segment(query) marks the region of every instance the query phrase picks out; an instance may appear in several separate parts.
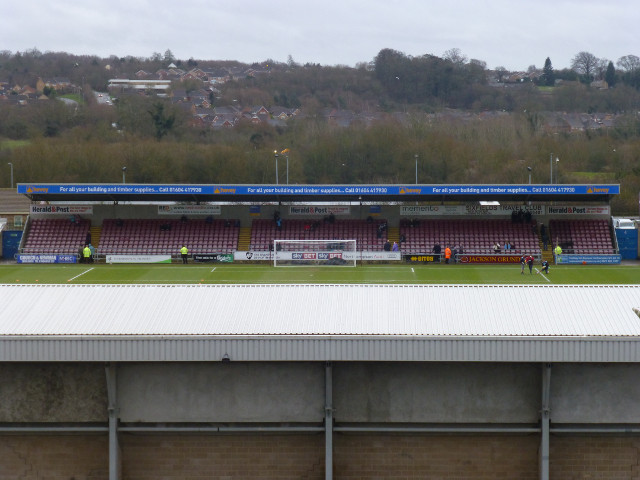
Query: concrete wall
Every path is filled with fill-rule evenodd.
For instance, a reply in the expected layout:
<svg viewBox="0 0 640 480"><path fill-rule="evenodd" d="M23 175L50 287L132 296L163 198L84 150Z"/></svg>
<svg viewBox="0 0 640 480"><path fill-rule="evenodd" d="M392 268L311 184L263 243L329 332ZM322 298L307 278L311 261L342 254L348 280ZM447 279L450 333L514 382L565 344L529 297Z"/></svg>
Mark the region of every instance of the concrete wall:
<svg viewBox="0 0 640 480"><path fill-rule="evenodd" d="M118 370L118 394L121 421L127 422L321 422L324 415L324 365L319 363L248 363L231 362L227 364L220 363L178 364L153 364L119 365Z"/></svg>
<svg viewBox="0 0 640 480"><path fill-rule="evenodd" d="M541 397L541 365L533 364L344 362L333 364L334 419L338 423L362 422L383 423L537 423L539 416ZM321 424L324 418L324 366L323 362L291 363L172 363L118 364L117 369L117 391L121 422L299 422ZM77 364L1 363L0 368L0 422L107 422L107 392L104 364ZM640 364L554 364L551 375L551 424L575 423L609 424L640 424Z"/></svg>
<svg viewBox="0 0 640 480"><path fill-rule="evenodd" d="M103 364L18 364L0 363L0 422L107 422L107 399L105 370Z"/></svg>
<svg viewBox="0 0 640 480"><path fill-rule="evenodd" d="M402 363L341 363L334 366L334 394L335 418L337 422L371 422L482 423L536 423L539 417L541 392L540 369L539 365L519 364Z"/></svg>
<svg viewBox="0 0 640 480"><path fill-rule="evenodd" d="M640 364L553 364L551 378L551 422L556 423L640 423Z"/></svg>

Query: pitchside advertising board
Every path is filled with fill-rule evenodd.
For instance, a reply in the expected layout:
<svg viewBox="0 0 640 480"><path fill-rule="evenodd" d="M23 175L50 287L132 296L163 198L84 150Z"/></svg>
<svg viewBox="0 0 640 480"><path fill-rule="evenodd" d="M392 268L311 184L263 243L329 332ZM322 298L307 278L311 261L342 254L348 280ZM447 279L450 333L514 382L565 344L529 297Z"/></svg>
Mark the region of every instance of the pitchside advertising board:
<svg viewBox="0 0 640 480"><path fill-rule="evenodd" d="M556 256L556 264L621 264L621 255L616 254L608 255L598 255L576 254L564 254Z"/></svg>
<svg viewBox="0 0 640 480"><path fill-rule="evenodd" d="M401 261L401 252L388 252L384 251L378 252L362 252L358 251L352 252L342 251L344 252L277 252L277 260L295 260L299 261L314 260L328 260L332 258L337 258L349 261L385 261ZM234 261L273 261L273 252L257 251L238 251L233 254Z"/></svg>
<svg viewBox="0 0 640 480"><path fill-rule="evenodd" d="M226 263L230 263L234 261L234 254L225 254L219 253L217 254L193 254L192 259L197 262L213 262Z"/></svg>
<svg viewBox="0 0 640 480"><path fill-rule="evenodd" d="M106 255L105 259L106 263L112 264L113 263L171 263L171 255Z"/></svg>
<svg viewBox="0 0 640 480"><path fill-rule="evenodd" d="M16 260L18 264L36 263L40 264L45 263L55 264L66 263L77 263L77 255L45 255L47 254L34 255L20 254L16 256Z"/></svg>

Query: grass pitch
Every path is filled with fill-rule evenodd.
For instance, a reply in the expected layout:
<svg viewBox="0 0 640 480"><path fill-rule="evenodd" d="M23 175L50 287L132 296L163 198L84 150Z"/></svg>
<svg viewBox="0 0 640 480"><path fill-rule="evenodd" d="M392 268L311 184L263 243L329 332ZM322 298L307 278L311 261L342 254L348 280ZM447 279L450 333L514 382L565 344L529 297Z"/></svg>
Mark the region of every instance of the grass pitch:
<svg viewBox="0 0 640 480"><path fill-rule="evenodd" d="M540 266L535 266L531 275L526 268L524 274L520 274L520 265L448 265L440 264L420 265L404 264L360 265L356 267L274 267L270 265L240 264L178 264L166 265L125 264L113 265L102 264L38 265L34 264L24 265L6 264L0 266L0 283L5 284L497 284L520 285L595 284L640 284L640 265L585 265L551 266L549 274L538 273Z"/></svg>

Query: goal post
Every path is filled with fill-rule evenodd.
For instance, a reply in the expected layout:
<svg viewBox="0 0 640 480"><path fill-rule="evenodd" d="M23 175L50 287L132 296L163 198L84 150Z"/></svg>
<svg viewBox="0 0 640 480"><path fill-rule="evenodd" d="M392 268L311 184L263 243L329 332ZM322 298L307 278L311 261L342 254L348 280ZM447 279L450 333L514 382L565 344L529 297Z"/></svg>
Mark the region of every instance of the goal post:
<svg viewBox="0 0 640 480"><path fill-rule="evenodd" d="M356 243L356 239L310 240L298 240L274 239L273 251L274 267L285 266L316 266L320 265L337 266L350 266L355 267L357 258Z"/></svg>

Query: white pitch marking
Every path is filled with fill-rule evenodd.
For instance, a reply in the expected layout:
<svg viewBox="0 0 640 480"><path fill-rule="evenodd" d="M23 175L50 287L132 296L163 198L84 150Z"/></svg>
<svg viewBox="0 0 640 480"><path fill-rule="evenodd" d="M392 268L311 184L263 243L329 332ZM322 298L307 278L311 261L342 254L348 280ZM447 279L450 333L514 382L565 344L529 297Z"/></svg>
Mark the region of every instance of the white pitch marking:
<svg viewBox="0 0 640 480"><path fill-rule="evenodd" d="M548 279L541 271L540 271L536 268L535 267L536 272L542 275L545 279L546 280L550 283L549 277Z"/></svg>
<svg viewBox="0 0 640 480"><path fill-rule="evenodd" d="M89 272L95 268L96 267L93 267L89 269L68 280L68 281L72 281L77 278Z"/></svg>

